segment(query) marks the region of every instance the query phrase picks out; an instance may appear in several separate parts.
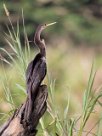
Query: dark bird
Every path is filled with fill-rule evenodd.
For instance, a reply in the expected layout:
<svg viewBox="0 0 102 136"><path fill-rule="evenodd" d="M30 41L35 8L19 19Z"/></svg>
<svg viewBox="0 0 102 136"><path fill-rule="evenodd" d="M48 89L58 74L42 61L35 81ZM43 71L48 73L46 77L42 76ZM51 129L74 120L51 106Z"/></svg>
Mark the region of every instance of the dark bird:
<svg viewBox="0 0 102 136"><path fill-rule="evenodd" d="M39 78L39 83L38 82L35 84L39 84L41 82L46 74L46 66L43 65L46 65L46 48L45 44L44 39L42 39L40 38L41 34L42 31L49 26L50 26L56 23L55 21L54 23L39 25L35 33L34 40L35 45L38 46L39 50L40 48L40 53L38 53L35 57L30 63L28 66L26 74L26 78L27 84L31 83L32 82L35 86L34 80L35 82L38 81L38 80L35 79L38 78L39 74L39 73L40 68L42 72L40 74L41 78L40 80ZM29 92L29 89L32 90L31 87L27 89L27 92ZM35 91L34 87L33 85L33 88ZM37 88L37 85L36 86Z"/></svg>
<svg viewBox="0 0 102 136"><path fill-rule="evenodd" d="M34 42L38 47L40 51L35 57L29 64L26 72L26 77L27 87L27 91L28 95L29 103L27 107L29 107L29 109L28 108L25 110L29 110L29 112L26 112L29 114L25 116L27 116L27 119L29 115L33 109L32 110L33 106L32 99L34 99L36 96L38 91L37 91L41 85L41 84L43 80L46 75L47 70L46 63L46 49L44 39L41 39L40 35L41 35L42 30L43 30L49 26L55 24L56 22L53 23L40 25L39 25L35 33L34 40Z"/></svg>

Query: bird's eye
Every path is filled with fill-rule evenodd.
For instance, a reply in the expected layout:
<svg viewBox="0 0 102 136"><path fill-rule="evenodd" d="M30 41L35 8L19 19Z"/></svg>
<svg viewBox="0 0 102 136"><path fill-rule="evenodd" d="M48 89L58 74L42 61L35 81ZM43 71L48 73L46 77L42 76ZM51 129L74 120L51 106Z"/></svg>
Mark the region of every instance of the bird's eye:
<svg viewBox="0 0 102 136"><path fill-rule="evenodd" d="M47 25L46 23L45 26Z"/></svg>

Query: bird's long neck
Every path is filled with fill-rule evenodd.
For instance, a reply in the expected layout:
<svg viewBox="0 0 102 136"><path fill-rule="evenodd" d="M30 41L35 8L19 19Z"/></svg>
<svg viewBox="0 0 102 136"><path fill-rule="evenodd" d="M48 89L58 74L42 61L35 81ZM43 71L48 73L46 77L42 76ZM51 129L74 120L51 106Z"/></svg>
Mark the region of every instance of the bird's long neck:
<svg viewBox="0 0 102 136"><path fill-rule="evenodd" d="M39 47L40 51L40 54L45 57L46 57L46 49L44 40L40 38L40 37L42 30L41 26L38 26L38 27L35 33L34 40L35 44Z"/></svg>

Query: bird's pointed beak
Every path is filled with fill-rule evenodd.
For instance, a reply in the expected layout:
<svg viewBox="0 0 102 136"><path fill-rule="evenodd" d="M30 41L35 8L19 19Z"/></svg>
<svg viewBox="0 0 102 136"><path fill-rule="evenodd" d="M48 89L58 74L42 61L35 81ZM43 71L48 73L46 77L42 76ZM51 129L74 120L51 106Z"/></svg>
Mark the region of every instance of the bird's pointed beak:
<svg viewBox="0 0 102 136"><path fill-rule="evenodd" d="M56 24L58 22L52 22L54 23L46 24L46 27L49 26Z"/></svg>

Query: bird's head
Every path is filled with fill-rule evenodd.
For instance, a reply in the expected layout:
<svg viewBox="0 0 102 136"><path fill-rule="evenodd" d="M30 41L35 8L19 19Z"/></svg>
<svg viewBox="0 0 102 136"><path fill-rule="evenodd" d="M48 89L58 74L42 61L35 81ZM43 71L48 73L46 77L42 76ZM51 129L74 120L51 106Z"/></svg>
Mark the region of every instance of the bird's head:
<svg viewBox="0 0 102 136"><path fill-rule="evenodd" d="M35 33L34 40L35 44L36 44L41 41L40 36L42 31L49 26L53 25L57 22L52 22L54 23L44 24L39 25Z"/></svg>
<svg viewBox="0 0 102 136"><path fill-rule="evenodd" d="M46 56L45 45L44 39L41 39L40 36L42 31L49 26L50 26L56 23L57 22L52 22L54 23L46 24L39 25L35 33L34 39L34 43L39 47L40 51L40 53L44 56Z"/></svg>
<svg viewBox="0 0 102 136"><path fill-rule="evenodd" d="M53 25L57 22L52 22L54 23L44 24L40 25L40 29L43 30L49 26Z"/></svg>

